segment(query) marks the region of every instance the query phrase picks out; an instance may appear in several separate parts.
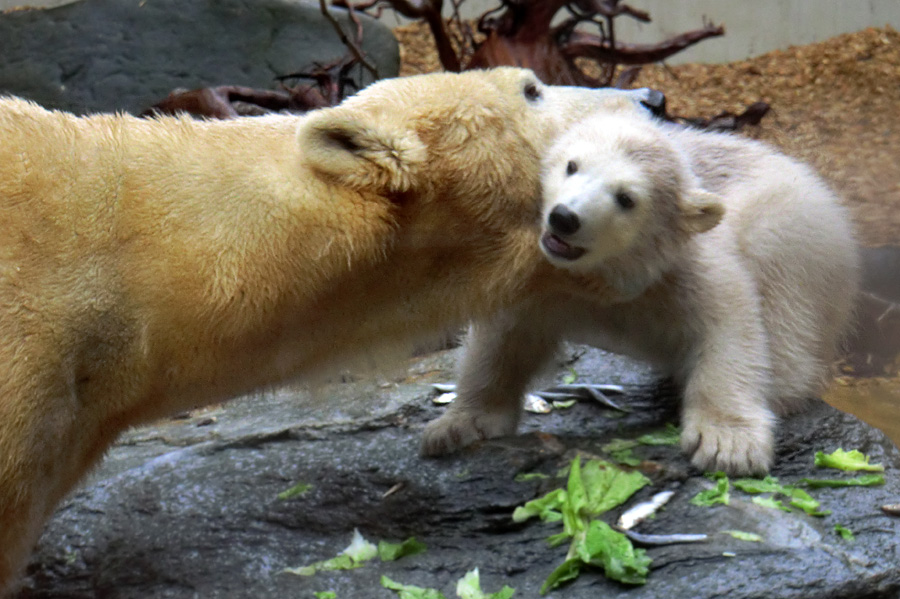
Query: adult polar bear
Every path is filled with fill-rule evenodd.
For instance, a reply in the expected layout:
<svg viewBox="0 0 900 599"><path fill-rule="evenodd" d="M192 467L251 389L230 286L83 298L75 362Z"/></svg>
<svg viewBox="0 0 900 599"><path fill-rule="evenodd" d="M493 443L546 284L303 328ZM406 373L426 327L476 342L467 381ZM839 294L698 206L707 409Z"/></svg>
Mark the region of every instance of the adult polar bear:
<svg viewBox="0 0 900 599"><path fill-rule="evenodd" d="M531 378L562 339L585 342L651 362L683 384L682 445L699 468L742 474L766 472L773 462L773 432L776 416L790 413L821 392L839 340L846 331L858 290L859 259L848 212L817 175L805 166L755 141L654 122L637 112L619 116L604 111L577 125L550 150L545 167L545 231L541 244L550 261L563 269L595 276L631 299L609 305L606 285L593 295L587 279L581 298L527 298L520 307L472 328L460 375L458 397L447 413L427 427L423 444L424 454L442 454L478 439L513 433L520 417L520 397Z"/></svg>
<svg viewBox="0 0 900 599"><path fill-rule="evenodd" d="M540 157L564 128L586 113L602 107L608 91L543 86L530 71L512 68L381 81L339 106L300 117L285 116L201 122L175 118L150 120L108 115L79 118L14 99L0 99L0 427L0 596L8 589L54 508L126 427L289 379L321 372L359 354L370 358L499 308L548 277L565 286L566 280L544 267L537 248L540 214Z"/></svg>

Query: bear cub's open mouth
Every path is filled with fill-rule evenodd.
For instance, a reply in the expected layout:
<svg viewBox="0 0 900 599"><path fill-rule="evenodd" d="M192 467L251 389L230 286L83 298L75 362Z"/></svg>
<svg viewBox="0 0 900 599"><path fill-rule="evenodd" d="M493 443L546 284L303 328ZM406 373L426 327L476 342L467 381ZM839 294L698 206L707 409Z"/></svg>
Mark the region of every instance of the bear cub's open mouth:
<svg viewBox="0 0 900 599"><path fill-rule="evenodd" d="M570 245L554 234L547 232L541 237L541 243L546 252L555 257L567 260L575 260L582 256L586 251L584 248Z"/></svg>

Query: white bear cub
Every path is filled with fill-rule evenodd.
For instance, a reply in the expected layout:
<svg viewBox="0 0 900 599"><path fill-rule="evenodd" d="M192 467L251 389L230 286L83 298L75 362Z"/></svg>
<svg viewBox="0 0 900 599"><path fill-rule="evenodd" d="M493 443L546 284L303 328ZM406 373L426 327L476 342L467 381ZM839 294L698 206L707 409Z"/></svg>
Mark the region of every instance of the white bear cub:
<svg viewBox="0 0 900 599"><path fill-rule="evenodd" d="M554 301L523 298L521 306L471 328L459 380L457 402L425 431L423 454L443 454L480 439L514 433L521 415L521 397L531 379L550 358L561 340L578 341L646 360L683 386L682 445L697 467L742 475L764 473L773 465L775 418L798 410L821 392L841 338L849 324L858 287L859 257L848 210L811 169L763 144L727 134L705 132L657 122L635 111L592 115L560 139L545 159L542 250L554 265L585 275L584 293L577 297L562 294Z"/></svg>

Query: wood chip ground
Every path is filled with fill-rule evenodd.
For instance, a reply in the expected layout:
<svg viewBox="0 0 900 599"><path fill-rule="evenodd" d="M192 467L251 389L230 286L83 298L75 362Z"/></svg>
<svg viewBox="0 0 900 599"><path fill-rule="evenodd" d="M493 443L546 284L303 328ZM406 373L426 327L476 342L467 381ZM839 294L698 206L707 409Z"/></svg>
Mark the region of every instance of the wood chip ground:
<svg viewBox="0 0 900 599"><path fill-rule="evenodd" d="M780 50L742 61L717 65L698 64L645 66L634 87L654 87L667 93L670 112L681 116L710 117L724 110L736 112L761 99L773 107L760 126L747 128L744 134L776 144L789 154L811 163L845 198L853 210L864 245L900 244L900 33L889 27L868 29L836 37L820 43ZM441 69L427 27L416 24L394 29L401 44L402 76Z"/></svg>

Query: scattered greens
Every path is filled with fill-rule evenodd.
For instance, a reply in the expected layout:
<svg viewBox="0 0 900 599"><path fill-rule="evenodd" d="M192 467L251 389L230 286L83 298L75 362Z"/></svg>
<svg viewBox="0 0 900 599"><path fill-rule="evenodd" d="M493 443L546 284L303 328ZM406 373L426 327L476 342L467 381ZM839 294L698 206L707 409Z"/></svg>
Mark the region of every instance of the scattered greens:
<svg viewBox="0 0 900 599"><path fill-rule="evenodd" d="M579 375L578 374L574 367L569 367L568 373L563 377L562 382L565 384L573 384L577 379Z"/></svg>
<svg viewBox="0 0 900 599"><path fill-rule="evenodd" d="M830 510L823 511L819 510L820 502L812 497L805 491L795 486L782 485L776 477L767 476L763 479L754 479L750 478L738 479L733 482L735 487L749 494L772 494L767 497L757 497L753 499L754 503L766 507L790 512L791 508L787 506L780 500L776 498L783 495L792 507L802 510L812 516L824 516L830 514Z"/></svg>
<svg viewBox="0 0 900 599"><path fill-rule="evenodd" d="M849 471L860 471L884 472L884 467L880 464L869 464L869 458L861 452L857 450L852 450L848 452L842 449L838 449L830 454L826 454L820 451L815 454L815 465L821 467L826 467Z"/></svg>
<svg viewBox="0 0 900 599"><path fill-rule="evenodd" d="M783 511L789 512L793 511L790 507L785 505L779 500L772 497L765 497L759 496L752 498L752 502L761 506L773 509L779 509Z"/></svg>
<svg viewBox="0 0 900 599"><path fill-rule="evenodd" d="M820 488L825 487L829 488L859 486L880 486L886 482L882 474L865 474L854 478L844 479L815 479L803 478L800 482L812 488Z"/></svg>
<svg viewBox="0 0 900 599"><path fill-rule="evenodd" d="M841 536L844 540L851 541L855 541L855 536L851 530L845 527L840 524L835 524L834 527L835 532Z"/></svg>
<svg viewBox="0 0 900 599"><path fill-rule="evenodd" d="M665 429L641 435L637 440L641 444L654 446L663 445L677 445L680 440L680 431L678 427L671 423L667 423Z"/></svg>
<svg viewBox="0 0 900 599"><path fill-rule="evenodd" d="M481 590L478 567L467 573L457 582L456 592L459 599L510 599L516 591L508 586L504 586L501 590L494 593L486 593ZM392 580L383 574L381 578L381 585L388 589L397 591L399 599L446 599L445 595L436 589L419 587L412 585L405 585Z"/></svg>
<svg viewBox="0 0 900 599"><path fill-rule="evenodd" d="M418 541L412 536L404 542L397 544L384 541L379 541L377 549L378 555L382 562L394 561L400 558L425 552L426 548L425 544Z"/></svg>
<svg viewBox="0 0 900 599"><path fill-rule="evenodd" d="M819 511L820 502L811 497L808 493L801 489L794 487L785 487L790 489L790 505L800 509L812 516L825 516L831 514L831 510Z"/></svg>
<svg viewBox="0 0 900 599"><path fill-rule="evenodd" d="M706 507L718 504L728 505L730 500L730 486L728 478L723 472L717 472L708 476L716 481L716 485L712 488L700 492L691 499L690 503L697 506L702 506Z"/></svg>
<svg viewBox="0 0 900 599"><path fill-rule="evenodd" d="M636 440L615 439L601 447L601 450L609 455L615 462L630 466L638 466L642 461L634 455L633 448L641 444Z"/></svg>
<svg viewBox="0 0 900 599"><path fill-rule="evenodd" d="M313 488L311 484L301 482L286 490L278 494L277 498L281 500L285 500L300 496L306 493Z"/></svg>
<svg viewBox="0 0 900 599"><path fill-rule="evenodd" d="M540 480L547 479L550 477L544 473L534 472L532 473L521 473L517 474L515 478L515 482L527 482L535 480Z"/></svg>
<svg viewBox="0 0 900 599"><path fill-rule="evenodd" d="M736 488L749 494L770 493L780 493L789 494L784 491L785 487L779 483L777 478L771 476L767 476L763 479L745 478L734 480L733 484Z"/></svg>
<svg viewBox="0 0 900 599"><path fill-rule="evenodd" d="M628 538L595 517L625 502L637 491L651 482L640 472L625 472L611 463L600 460L589 460L582 466L580 458L574 458L570 465L566 489L557 489L516 509L512 518L518 523L537 516L546 522L563 521L563 531L550 537L547 541L554 546L570 540L570 547L565 560L546 580L541 590L542 594L576 577L585 566L602 567L608 577L630 584L644 584L649 570L650 560L643 549L635 549Z"/></svg>
<svg viewBox="0 0 900 599"><path fill-rule="evenodd" d="M610 453L610 457L616 462L620 464L633 467L637 467L641 464L642 460L633 454L632 448Z"/></svg>
<svg viewBox="0 0 900 599"><path fill-rule="evenodd" d="M509 599L516 592L510 586L504 586L500 591L493 593L485 593L481 590L479 576L478 568L475 568L458 581L456 591L458 596L462 599Z"/></svg>
<svg viewBox="0 0 900 599"><path fill-rule="evenodd" d="M668 423L664 429L645 434L633 439L614 439L610 442L602 446L601 450L609 455L614 462L630 466L638 466L642 461L634 455L633 449L641 445L657 446L664 445L674 445L678 443L680 438L680 431L674 424Z"/></svg>
<svg viewBox="0 0 900 599"><path fill-rule="evenodd" d="M760 542L764 539L761 536L755 533L747 532L736 530L725 530L724 533L728 534L734 538L739 540L751 542Z"/></svg>
<svg viewBox="0 0 900 599"><path fill-rule="evenodd" d="M354 534L350 545L337 556L333 558L297 568L287 568L283 572L304 576L313 576L317 571L340 570L347 570L361 567L365 562L371 560L378 554L377 547L365 539L355 528Z"/></svg>
<svg viewBox="0 0 900 599"><path fill-rule="evenodd" d="M542 497L528 502L522 506L517 507L514 511L512 517L514 522L518 523L523 522L533 517L538 517L545 522L554 522L564 519L560 510L567 497L565 489L557 489Z"/></svg>
<svg viewBox="0 0 900 599"><path fill-rule="evenodd" d="M382 586L391 590L398 591L398 599L446 599L444 595L438 590L431 588L425 588L412 585L406 585L393 581L389 577L382 575L380 581Z"/></svg>
<svg viewBox="0 0 900 599"><path fill-rule="evenodd" d="M405 556L417 554L426 551L426 546L412 537L401 543L397 544L380 541L377 547L362 536L356 528L354 532L350 545L335 557L296 568L286 568L282 572L303 576L311 576L320 571L341 570L347 570L359 568L366 562L378 557L383 561L393 561Z"/></svg>
<svg viewBox="0 0 900 599"><path fill-rule="evenodd" d="M565 582L576 578L583 567L589 565L603 568L607 577L627 584L645 584L651 560L643 549L635 549L629 539L621 533L614 530L602 520L592 520L588 526L587 530L577 535L573 541L566 559L559 567L550 574L541 589L541 595Z"/></svg>
<svg viewBox="0 0 900 599"><path fill-rule="evenodd" d="M322 591L320 592L314 592L315 599L336 599L337 597L336 592L332 591Z"/></svg>

